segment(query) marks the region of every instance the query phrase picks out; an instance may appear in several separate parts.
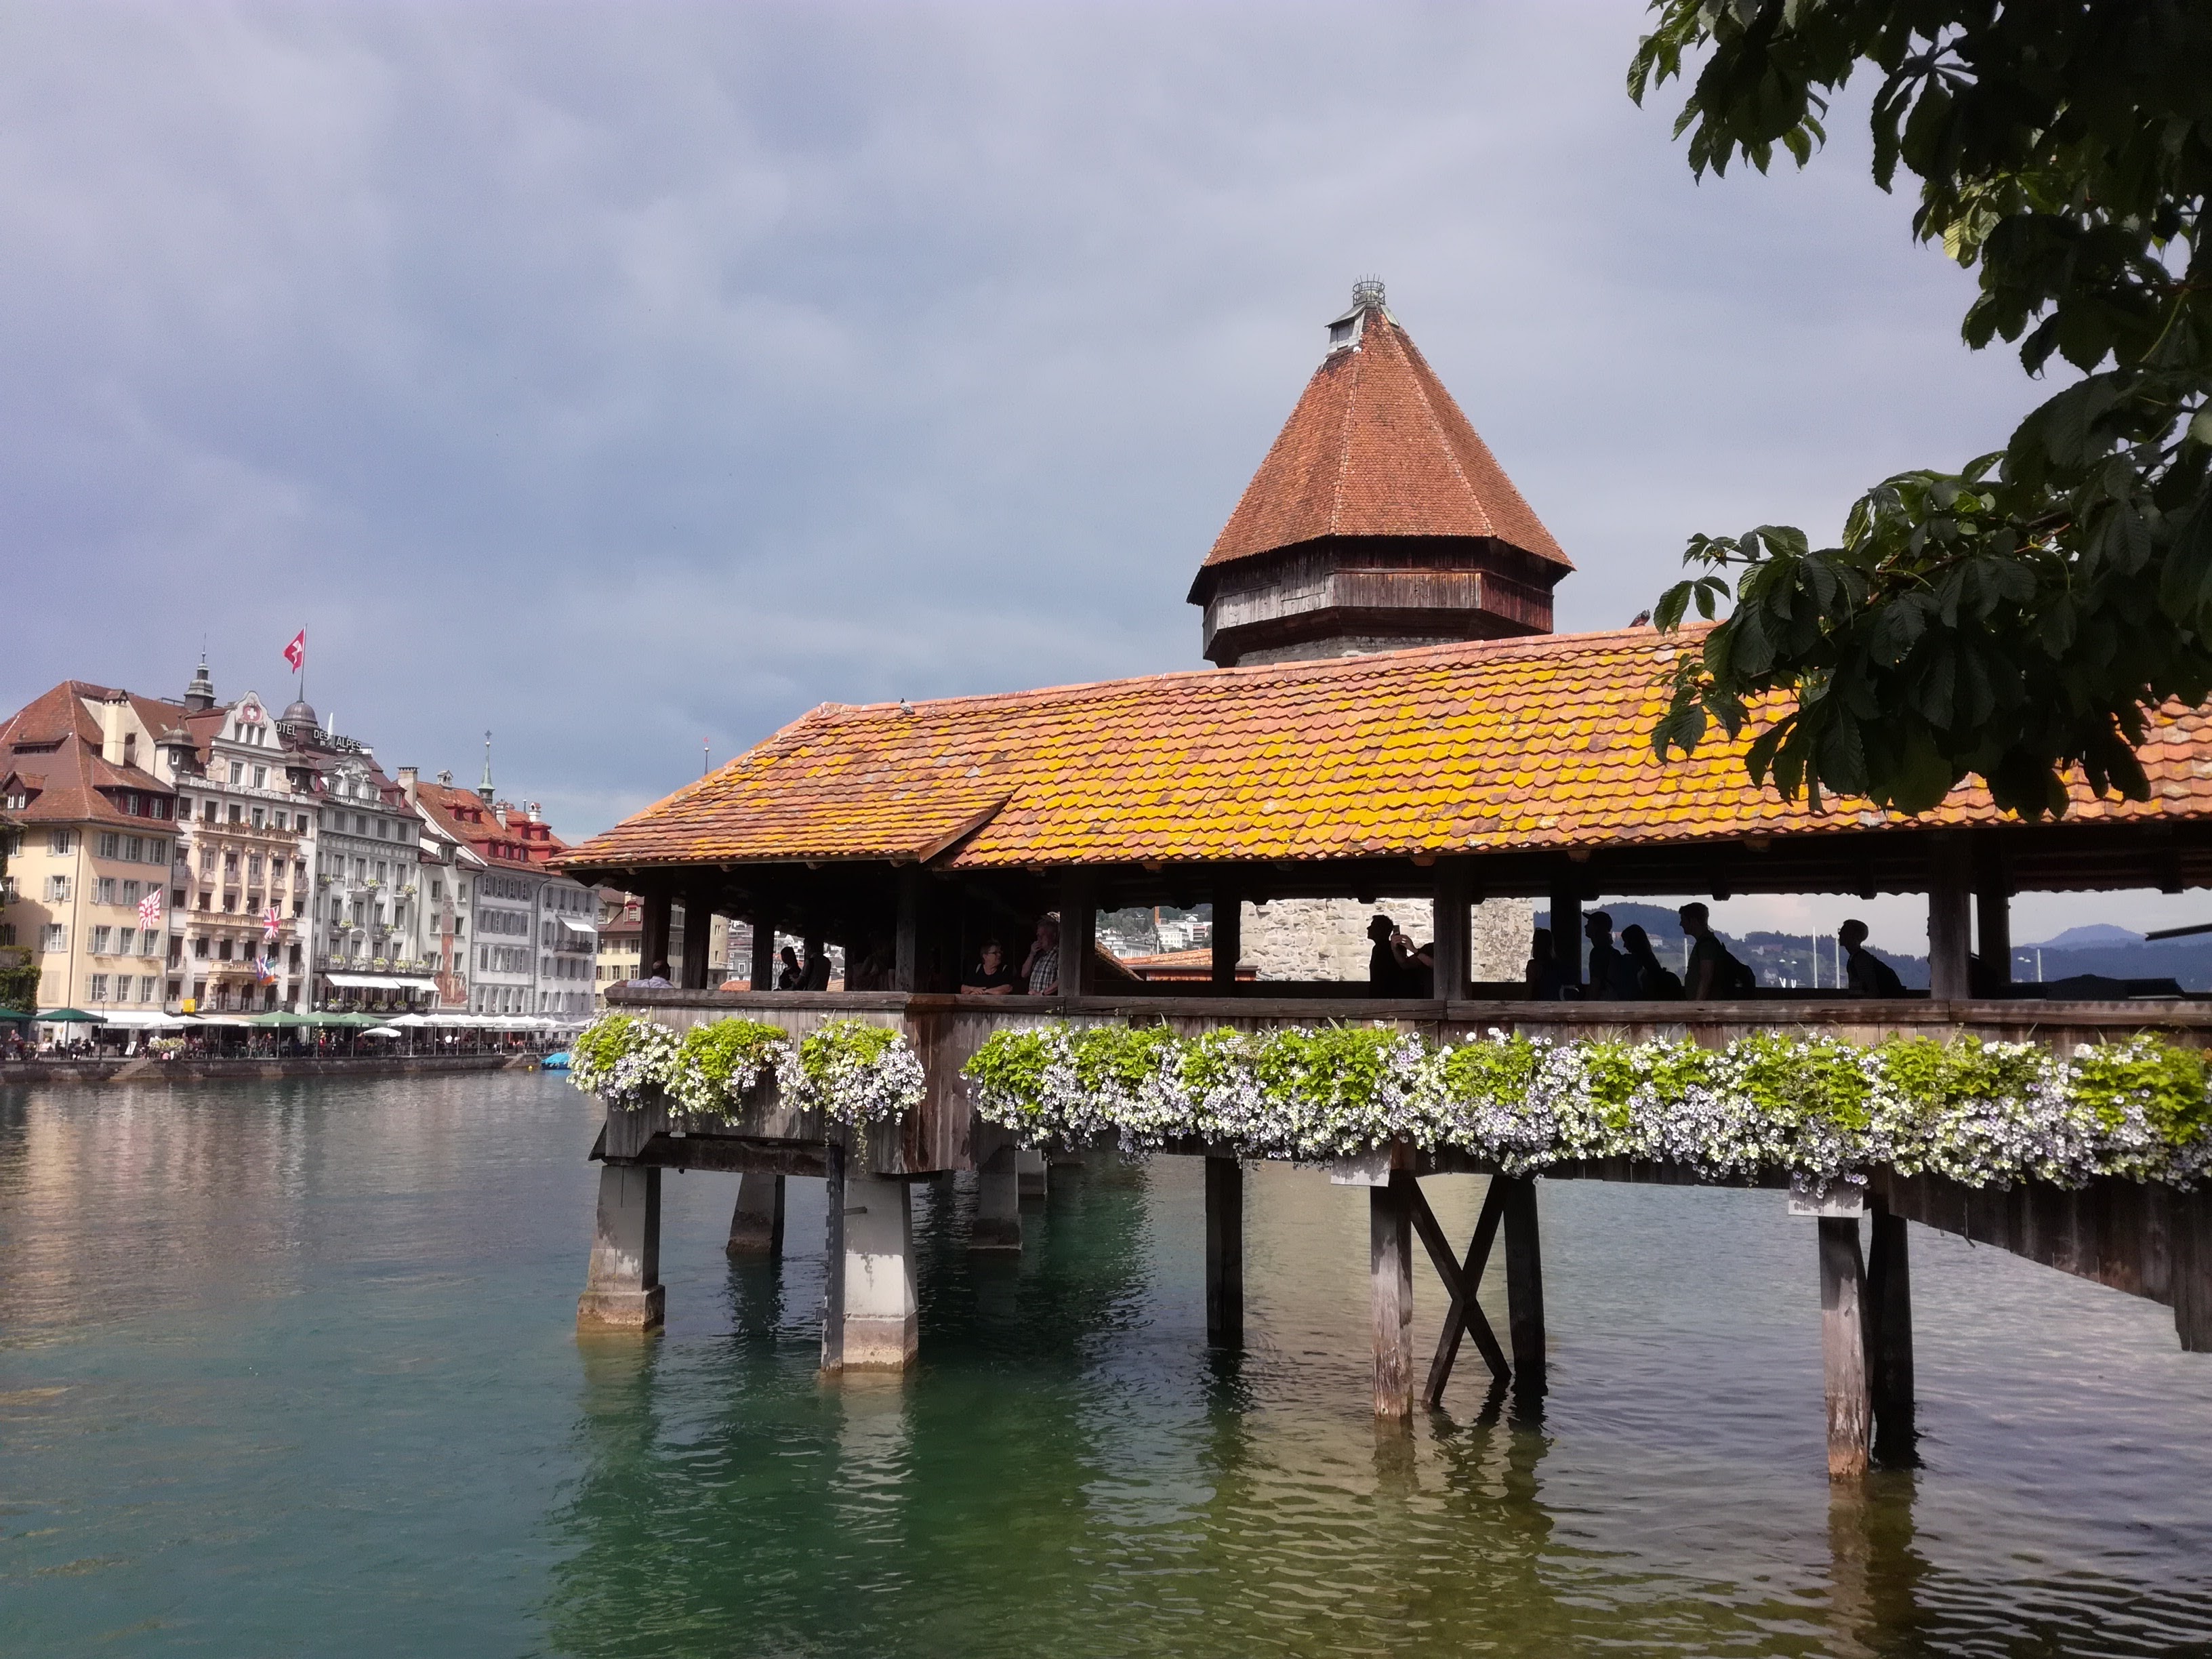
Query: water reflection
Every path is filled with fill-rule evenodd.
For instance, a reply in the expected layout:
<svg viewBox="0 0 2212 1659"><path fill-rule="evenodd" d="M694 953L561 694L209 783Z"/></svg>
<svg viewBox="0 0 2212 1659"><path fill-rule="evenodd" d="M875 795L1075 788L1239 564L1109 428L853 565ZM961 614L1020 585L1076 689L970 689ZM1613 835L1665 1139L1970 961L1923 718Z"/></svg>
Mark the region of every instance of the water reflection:
<svg viewBox="0 0 2212 1659"><path fill-rule="evenodd" d="M0 1653L358 1652L362 1631L406 1654L1316 1655L1810 1654L2172 1655L2205 1651L2212 1632L2212 1363L2177 1352L2166 1310L1917 1230L1913 1235L1922 1465L1833 1493L1825 1476L1811 1240L1768 1194L1548 1183L1543 1190L1552 1385L1539 1421L1464 1370L1440 1412L1379 1441L1369 1413L1364 1197L1310 1171L1267 1168L1249 1177L1246 1346L1225 1352L1205 1342L1200 1167L1176 1159L1059 1174L1018 1261L969 1255L969 1184L933 1182L917 1194L922 1362L908 1376L823 1384L817 1373L821 1182L793 1182L783 1262L733 1262L723 1253L734 1183L693 1175L665 1188L671 1327L658 1341L577 1342L572 1322L592 1199L589 1111L556 1082L508 1078L356 1088L0 1091ZM1435 1182L1431 1200L1455 1237L1471 1227L1480 1182ZM1416 1343L1433 1343L1443 1297L1430 1279L1417 1291Z"/></svg>

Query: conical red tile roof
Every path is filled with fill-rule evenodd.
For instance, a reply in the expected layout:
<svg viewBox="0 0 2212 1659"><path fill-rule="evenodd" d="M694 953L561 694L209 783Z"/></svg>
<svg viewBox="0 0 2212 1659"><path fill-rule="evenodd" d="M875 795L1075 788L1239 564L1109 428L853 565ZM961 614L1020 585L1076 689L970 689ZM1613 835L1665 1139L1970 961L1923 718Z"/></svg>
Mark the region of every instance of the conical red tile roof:
<svg viewBox="0 0 2212 1659"><path fill-rule="evenodd" d="M1333 349L1320 365L1209 554L1204 568L1325 537L1489 537L1571 570L1572 564L1507 476L1405 331L1382 305L1366 307L1356 345Z"/></svg>

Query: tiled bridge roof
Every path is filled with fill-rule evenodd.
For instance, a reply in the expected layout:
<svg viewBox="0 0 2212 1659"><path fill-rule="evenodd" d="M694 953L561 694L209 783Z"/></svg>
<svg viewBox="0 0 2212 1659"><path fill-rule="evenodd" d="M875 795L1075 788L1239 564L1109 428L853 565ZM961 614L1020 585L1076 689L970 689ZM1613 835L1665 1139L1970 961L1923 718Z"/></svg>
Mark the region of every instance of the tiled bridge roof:
<svg viewBox="0 0 2212 1659"><path fill-rule="evenodd" d="M1649 748L1680 641L1638 630L1448 645L1346 659L1187 672L923 703L818 707L729 764L580 846L561 862L593 869L771 860L932 860L951 871L1109 863L1304 860L1665 844L1757 835L1782 838L1876 827L1992 823L2000 816L1981 788L1960 788L1936 812L1911 819L1834 799L1819 813L1746 781L1740 742L1713 736L1692 759L1661 764ZM2095 799L2077 785L2072 820L2212 818L2212 727L2204 711L2171 709L2142 750L2153 798L2140 803Z"/></svg>

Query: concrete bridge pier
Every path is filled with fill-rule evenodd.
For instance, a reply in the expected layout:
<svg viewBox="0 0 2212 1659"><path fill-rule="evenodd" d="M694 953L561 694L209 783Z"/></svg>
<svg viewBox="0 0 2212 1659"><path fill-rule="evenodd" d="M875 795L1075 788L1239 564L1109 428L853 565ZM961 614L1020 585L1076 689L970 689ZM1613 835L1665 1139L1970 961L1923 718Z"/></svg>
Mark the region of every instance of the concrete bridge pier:
<svg viewBox="0 0 2212 1659"><path fill-rule="evenodd" d="M608 1164L602 1167L586 1286L578 1303L578 1328L645 1331L660 1326L665 1319L665 1291L658 1279L661 1171L660 1168Z"/></svg>
<svg viewBox="0 0 2212 1659"><path fill-rule="evenodd" d="M1017 1147L1007 1132L978 1124L975 1130L975 1158L977 1173L977 1205L970 1237L970 1249L980 1251L1020 1251L1022 1242Z"/></svg>
<svg viewBox="0 0 2212 1659"><path fill-rule="evenodd" d="M773 1260L781 1256L784 1234L786 1195L785 1177L780 1174L740 1174L738 1194L734 1206L726 1252L732 1257L764 1256Z"/></svg>
<svg viewBox="0 0 2212 1659"><path fill-rule="evenodd" d="M910 1194L907 1181L851 1170L844 1147L829 1148L825 1228L826 1259L822 1369L832 1372L848 1369L902 1370L913 1362L919 1343Z"/></svg>
<svg viewBox="0 0 2212 1659"><path fill-rule="evenodd" d="M1018 1194L1022 1200L1043 1200L1048 1194L1048 1165L1045 1153L1041 1149L1020 1148L1018 1152Z"/></svg>

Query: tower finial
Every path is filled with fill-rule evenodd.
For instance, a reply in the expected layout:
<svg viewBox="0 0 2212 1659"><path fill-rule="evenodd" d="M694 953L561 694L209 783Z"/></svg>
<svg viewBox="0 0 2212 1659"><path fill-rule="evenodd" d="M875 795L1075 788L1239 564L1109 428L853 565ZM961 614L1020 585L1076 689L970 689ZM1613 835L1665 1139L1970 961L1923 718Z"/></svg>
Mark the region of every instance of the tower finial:
<svg viewBox="0 0 2212 1659"><path fill-rule="evenodd" d="M482 781L477 792L482 800L488 805L494 801L495 793L493 778L491 757L492 732L488 728L484 735L484 762Z"/></svg>
<svg viewBox="0 0 2212 1659"><path fill-rule="evenodd" d="M1385 284L1378 276L1368 275L1356 280L1352 292L1352 308L1356 311L1385 308Z"/></svg>

